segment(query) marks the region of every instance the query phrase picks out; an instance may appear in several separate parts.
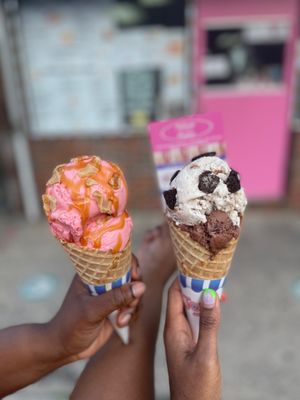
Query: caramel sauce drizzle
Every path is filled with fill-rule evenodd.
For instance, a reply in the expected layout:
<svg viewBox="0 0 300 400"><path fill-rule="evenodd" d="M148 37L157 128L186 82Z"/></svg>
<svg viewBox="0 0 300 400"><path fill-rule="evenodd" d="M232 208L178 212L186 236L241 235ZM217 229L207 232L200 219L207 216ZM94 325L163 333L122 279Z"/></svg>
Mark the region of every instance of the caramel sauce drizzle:
<svg viewBox="0 0 300 400"><path fill-rule="evenodd" d="M109 162L109 167L102 165L97 157L83 157L81 158L74 159L72 165L65 165L60 171L61 175L60 180L70 191L72 200L75 208L80 212L82 219L82 223L85 224L89 217L90 207L90 201L92 197L91 190L91 186L86 184L87 179L91 178L100 185L106 195L108 200L111 201L114 209L114 216L117 214L119 206L118 198L114 194L113 187L108 183L114 174L118 174L120 177L127 191L127 187L120 170L115 164ZM92 172L85 176L80 176L79 172L88 166L88 164L96 168L97 172ZM74 180L67 177L65 172L74 170L78 171Z"/></svg>
<svg viewBox="0 0 300 400"><path fill-rule="evenodd" d="M88 243L88 239L92 240L93 244L93 248L101 248L101 242L102 238L107 232L111 232L117 230L123 229L125 225L126 220L128 217L128 213L124 212L119 218L117 222L109 226L101 226L101 222L99 225L99 229L96 231L86 228L83 234L83 236L80 242L82 246L86 246ZM119 232L116 244L112 250L113 254L119 252L122 245L122 237Z"/></svg>

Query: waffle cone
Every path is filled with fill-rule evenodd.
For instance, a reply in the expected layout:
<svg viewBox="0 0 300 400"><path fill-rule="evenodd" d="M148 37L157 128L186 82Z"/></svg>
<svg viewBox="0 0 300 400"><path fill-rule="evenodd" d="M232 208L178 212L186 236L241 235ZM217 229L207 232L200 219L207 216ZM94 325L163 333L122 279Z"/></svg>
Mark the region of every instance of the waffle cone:
<svg viewBox="0 0 300 400"><path fill-rule="evenodd" d="M219 279L227 275L229 270L236 246L239 239L233 239L228 243L227 247L221 250L216 254L211 253L208 249L201 245L190 237L189 233L182 230L169 220L168 222L170 233L177 262L177 266L180 272L189 277L194 278L211 280L212 279Z"/></svg>
<svg viewBox="0 0 300 400"><path fill-rule="evenodd" d="M96 249L91 249L79 246L72 243L61 242L65 250L68 254L74 265L76 270L82 281L88 284L97 286L98 285L103 285L112 282L126 274L129 270L131 265L131 238L123 251L116 253L100 251Z"/></svg>

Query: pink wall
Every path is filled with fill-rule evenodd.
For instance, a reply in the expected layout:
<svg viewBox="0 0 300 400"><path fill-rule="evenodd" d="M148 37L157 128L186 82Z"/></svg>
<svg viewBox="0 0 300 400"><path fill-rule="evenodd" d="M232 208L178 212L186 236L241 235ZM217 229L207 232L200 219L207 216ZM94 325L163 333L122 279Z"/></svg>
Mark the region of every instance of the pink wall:
<svg viewBox="0 0 300 400"><path fill-rule="evenodd" d="M253 0L249 2L242 0L200 0L197 12L194 46L194 81L198 91L195 98L195 110L202 112L219 112L223 115L225 136L228 150L228 157L233 166L240 171L247 193L252 200L277 200L283 197L285 192L285 179L287 172L287 161L289 141L288 114L291 96L291 89L294 46L298 22L296 18L298 13L296 0ZM217 18L237 18L241 16L243 20L253 17L271 16L276 17L289 16L293 27L292 34L285 51L284 82L279 88L263 90L256 89L250 91L245 89L241 92L236 90L229 91L223 90L208 89L202 86L201 67L201 60L205 51L205 36L202 27L205 21Z"/></svg>
<svg viewBox="0 0 300 400"><path fill-rule="evenodd" d="M285 164L285 156L287 145L287 135L282 133L286 131L285 121L282 117L286 106L286 95L281 93L277 95L253 96L246 95L228 97L225 99L221 97L217 97L211 98L204 96L201 103L201 109L205 112L212 109L218 109L222 110L224 126L225 140L227 144L227 149L228 159L231 165L240 172L244 184L248 195L253 199L266 198L273 199L280 198L284 190Z"/></svg>

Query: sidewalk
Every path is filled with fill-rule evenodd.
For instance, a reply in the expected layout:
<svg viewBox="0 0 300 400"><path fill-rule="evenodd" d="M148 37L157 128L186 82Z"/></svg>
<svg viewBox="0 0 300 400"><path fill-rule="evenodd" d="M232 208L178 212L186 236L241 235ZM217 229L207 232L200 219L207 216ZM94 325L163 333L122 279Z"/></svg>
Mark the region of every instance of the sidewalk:
<svg viewBox="0 0 300 400"><path fill-rule="evenodd" d="M228 301L222 306L222 325L220 335L220 356L222 363L224 386L224 400L262 400L284 399L295 400L299 398L299 376L300 355L299 346L300 316L300 215L289 212L271 211L249 211L246 217L242 235L227 286ZM46 223L42 222L35 225L29 225L21 220L16 220L9 226L3 217L0 221L0 274L1 288L0 297L1 327L30 321L41 322L51 317L60 304L74 272L67 257L49 233ZM62 400L67 398L84 363L77 363L72 365L62 368L40 382L27 388L7 398L13 400ZM160 333L156 362L157 400L168 400L168 381L163 353L162 337ZM53 291L49 290L49 297L39 302L28 299L32 278L44 273L50 280ZM134 214L135 230L135 247L141 239L143 231L159 222L161 218L160 213Z"/></svg>

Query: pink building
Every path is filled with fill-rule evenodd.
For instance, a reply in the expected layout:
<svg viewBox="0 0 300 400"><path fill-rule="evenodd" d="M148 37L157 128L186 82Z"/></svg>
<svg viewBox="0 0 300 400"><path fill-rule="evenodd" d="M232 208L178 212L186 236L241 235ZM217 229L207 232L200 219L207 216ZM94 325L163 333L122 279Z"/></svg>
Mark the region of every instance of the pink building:
<svg viewBox="0 0 300 400"><path fill-rule="evenodd" d="M193 79L195 89L194 106L196 111L205 112L222 112L225 136L228 147L228 158L233 167L240 171L249 197L253 200L279 200L285 194L288 150L290 135L289 128L294 66L294 49L298 27L298 2L294 0L255 0L248 2L241 0L200 0L194 20Z"/></svg>

